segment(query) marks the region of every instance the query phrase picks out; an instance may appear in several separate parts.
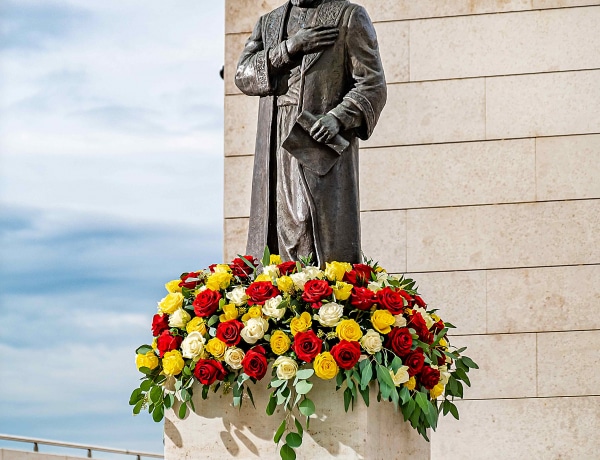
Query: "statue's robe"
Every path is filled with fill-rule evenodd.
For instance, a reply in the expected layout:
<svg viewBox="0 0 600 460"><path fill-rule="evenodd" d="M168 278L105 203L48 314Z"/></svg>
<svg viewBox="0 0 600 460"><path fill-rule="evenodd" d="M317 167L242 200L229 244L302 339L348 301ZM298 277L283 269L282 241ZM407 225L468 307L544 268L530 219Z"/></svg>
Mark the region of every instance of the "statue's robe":
<svg viewBox="0 0 600 460"><path fill-rule="evenodd" d="M364 8L344 0L322 0L312 13L310 26L329 25L339 27L339 34L335 44L317 53L308 54L297 60L290 57L284 41L295 24L290 24L292 7L289 2L260 18L246 44L238 65L235 80L237 86L247 95L260 96L247 253L260 256L267 244L285 260L307 255L302 225L307 223L311 230L308 236L319 266L333 260L357 263L361 261L359 195L358 138L367 140L373 131L386 100L386 86L374 28ZM301 166L281 146L296 117L303 109L315 115L332 114L342 123L341 134L350 144L330 171L323 176ZM298 195L285 197L285 193ZM290 100L295 104L291 111ZM304 204L308 215L304 216Z"/></svg>

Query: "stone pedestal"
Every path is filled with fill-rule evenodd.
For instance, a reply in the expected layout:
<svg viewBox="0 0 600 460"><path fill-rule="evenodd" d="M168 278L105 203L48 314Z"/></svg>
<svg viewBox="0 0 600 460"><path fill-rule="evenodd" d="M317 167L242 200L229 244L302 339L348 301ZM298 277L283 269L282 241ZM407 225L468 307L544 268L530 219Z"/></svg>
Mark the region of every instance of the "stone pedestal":
<svg viewBox="0 0 600 460"><path fill-rule="evenodd" d="M316 414L312 416L309 430L305 431L303 444L297 451L297 458L309 460L327 458L382 460L409 458L413 460L430 459L430 445L415 432L389 402L377 402L375 390L371 390L371 404L368 409L361 400L355 406L353 411L344 412L342 392L335 392L335 382L326 382L314 379L315 384L309 395L316 406ZM165 458L169 460L200 459L280 459L278 449L273 441L273 436L281 420L281 412L277 411L273 416L267 416L265 410L269 395L265 381L251 387L256 404L256 410L249 400L245 400L242 409L233 408L231 395L209 393L208 400L201 400L199 387L195 389L194 401L196 413L188 414L184 420L179 420L172 410L167 412L165 420Z"/></svg>

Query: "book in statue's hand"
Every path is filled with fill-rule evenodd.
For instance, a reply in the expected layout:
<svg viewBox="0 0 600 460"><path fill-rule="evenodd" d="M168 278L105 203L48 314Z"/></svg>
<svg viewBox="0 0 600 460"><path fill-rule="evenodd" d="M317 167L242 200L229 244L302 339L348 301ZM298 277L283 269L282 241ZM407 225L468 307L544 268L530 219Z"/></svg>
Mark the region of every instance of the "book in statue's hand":
<svg viewBox="0 0 600 460"><path fill-rule="evenodd" d="M310 129L318 119L316 116L304 110L299 116L290 133L281 146L297 159L302 166L310 170L320 176L327 174L335 164L344 150L349 146L349 142L338 134L329 142L324 144L317 141L310 136Z"/></svg>

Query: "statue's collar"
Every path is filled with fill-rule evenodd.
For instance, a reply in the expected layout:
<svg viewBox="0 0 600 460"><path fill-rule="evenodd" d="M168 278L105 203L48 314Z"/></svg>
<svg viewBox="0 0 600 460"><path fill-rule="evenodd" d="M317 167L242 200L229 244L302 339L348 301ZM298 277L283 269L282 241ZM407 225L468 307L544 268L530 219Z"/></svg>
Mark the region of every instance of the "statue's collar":
<svg viewBox="0 0 600 460"><path fill-rule="evenodd" d="M308 0L297 0L295 1L291 0L290 3L292 6L296 6L302 8L317 8L322 2L322 0L316 0L303 5L302 3L310 1ZM300 4L295 4L298 3Z"/></svg>

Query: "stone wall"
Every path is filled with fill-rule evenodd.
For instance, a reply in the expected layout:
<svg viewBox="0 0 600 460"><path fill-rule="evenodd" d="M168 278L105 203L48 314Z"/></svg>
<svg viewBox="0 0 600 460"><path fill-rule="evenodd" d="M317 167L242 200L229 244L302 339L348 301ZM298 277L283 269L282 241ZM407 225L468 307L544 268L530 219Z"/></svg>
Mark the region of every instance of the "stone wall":
<svg viewBox="0 0 600 460"><path fill-rule="evenodd" d="M600 363L600 27L600 1L575 0L362 0L376 25L389 88L389 101L372 138L361 146L361 199L364 252L389 270L414 275L431 307L440 308L443 317L459 326L452 344L469 346L469 353L482 367L472 374L473 387L459 404L461 422L444 419L431 443L433 459L532 458L594 458L600 446L600 395L594 377ZM237 57L258 15L279 5L283 0L226 0L225 127L225 260L244 251L249 210L257 99L241 95L232 81Z"/></svg>

